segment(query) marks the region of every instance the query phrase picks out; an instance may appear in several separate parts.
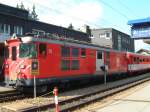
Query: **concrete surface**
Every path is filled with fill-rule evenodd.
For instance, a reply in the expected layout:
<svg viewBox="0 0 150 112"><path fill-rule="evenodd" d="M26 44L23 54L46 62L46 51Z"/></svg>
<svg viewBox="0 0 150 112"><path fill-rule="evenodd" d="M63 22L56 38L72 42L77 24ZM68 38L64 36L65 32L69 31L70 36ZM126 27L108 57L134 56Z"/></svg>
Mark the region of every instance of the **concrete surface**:
<svg viewBox="0 0 150 112"><path fill-rule="evenodd" d="M109 104L106 106L97 110L94 111L97 112L150 112L150 84L148 85L143 88L142 88L135 92L131 94L130 95L120 99L114 99L112 100L116 100L110 104Z"/></svg>
<svg viewBox="0 0 150 112"><path fill-rule="evenodd" d="M3 93L11 91L15 91L16 90L12 88L4 87L0 86L0 93Z"/></svg>

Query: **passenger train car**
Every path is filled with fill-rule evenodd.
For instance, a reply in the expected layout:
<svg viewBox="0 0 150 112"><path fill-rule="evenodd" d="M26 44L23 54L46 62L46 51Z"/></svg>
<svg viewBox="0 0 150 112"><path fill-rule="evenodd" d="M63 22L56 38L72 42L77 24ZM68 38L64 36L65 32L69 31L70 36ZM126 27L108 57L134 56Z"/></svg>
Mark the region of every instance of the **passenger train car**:
<svg viewBox="0 0 150 112"><path fill-rule="evenodd" d="M85 80L92 77L101 78L105 75L104 74L107 70L107 76L111 76L120 74L120 75L128 73L141 72L150 70L150 57L128 52L122 52L102 47L87 43L83 42L76 41L63 39L57 39L52 35L48 37L40 37L28 36L17 38L19 37L12 38L6 41L5 56L5 67L4 71L5 83L11 85L24 86L22 87L29 86L33 86L33 78L35 74L37 85L39 86L48 85L46 84L56 83L81 79Z"/></svg>

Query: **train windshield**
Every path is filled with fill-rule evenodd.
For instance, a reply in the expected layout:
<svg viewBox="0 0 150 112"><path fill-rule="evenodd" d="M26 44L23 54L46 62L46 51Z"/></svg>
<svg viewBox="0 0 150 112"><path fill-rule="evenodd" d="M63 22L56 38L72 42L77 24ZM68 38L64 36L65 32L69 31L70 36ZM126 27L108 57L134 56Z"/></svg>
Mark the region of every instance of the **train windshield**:
<svg viewBox="0 0 150 112"><path fill-rule="evenodd" d="M37 48L35 44L31 43L22 43L21 45L20 43L19 57L22 58L28 57L29 58L36 58L37 56Z"/></svg>

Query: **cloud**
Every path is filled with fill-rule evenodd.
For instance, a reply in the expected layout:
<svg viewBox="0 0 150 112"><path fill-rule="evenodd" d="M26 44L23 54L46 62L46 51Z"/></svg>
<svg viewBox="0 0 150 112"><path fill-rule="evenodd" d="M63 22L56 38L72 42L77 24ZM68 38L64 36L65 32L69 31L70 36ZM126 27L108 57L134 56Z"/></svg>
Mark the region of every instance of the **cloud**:
<svg viewBox="0 0 150 112"><path fill-rule="evenodd" d="M45 22L57 25L66 26L66 27L71 23L77 28L78 26L78 28L84 25L85 24L87 24L94 27L99 26L95 24L97 24L101 18L102 14L102 7L100 3L95 1L89 0L84 0L80 1L76 0L44 0L44 3L43 0L5 0L1 0L1 4L2 3L16 7L17 3L20 4L22 1L25 7L25 8L29 8L32 9L33 3L36 7L36 11L40 20Z"/></svg>
<svg viewBox="0 0 150 112"><path fill-rule="evenodd" d="M97 2L85 1L87 2L82 2L78 4L72 3L74 2L67 4L65 3L59 6L57 6L54 8L48 8L48 9L50 13L51 14L42 14L42 16L40 16L41 20L44 21L58 25L67 26L71 23L76 27L80 27L84 25L84 24L93 25L97 23L100 19L102 15L102 9L101 5Z"/></svg>

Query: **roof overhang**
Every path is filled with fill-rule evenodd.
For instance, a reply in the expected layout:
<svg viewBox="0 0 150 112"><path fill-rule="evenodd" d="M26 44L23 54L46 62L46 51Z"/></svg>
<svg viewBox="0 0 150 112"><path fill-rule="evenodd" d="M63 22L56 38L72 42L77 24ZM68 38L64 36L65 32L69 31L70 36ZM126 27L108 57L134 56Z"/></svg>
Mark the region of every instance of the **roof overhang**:
<svg viewBox="0 0 150 112"><path fill-rule="evenodd" d="M150 39L143 39L144 43L150 44Z"/></svg>
<svg viewBox="0 0 150 112"><path fill-rule="evenodd" d="M147 18L134 20L127 21L129 22L126 24L130 25L134 25L141 24L149 23L150 25L150 17Z"/></svg>

